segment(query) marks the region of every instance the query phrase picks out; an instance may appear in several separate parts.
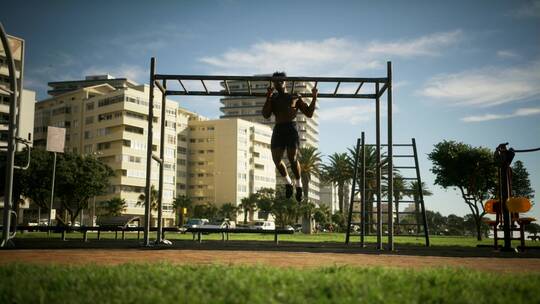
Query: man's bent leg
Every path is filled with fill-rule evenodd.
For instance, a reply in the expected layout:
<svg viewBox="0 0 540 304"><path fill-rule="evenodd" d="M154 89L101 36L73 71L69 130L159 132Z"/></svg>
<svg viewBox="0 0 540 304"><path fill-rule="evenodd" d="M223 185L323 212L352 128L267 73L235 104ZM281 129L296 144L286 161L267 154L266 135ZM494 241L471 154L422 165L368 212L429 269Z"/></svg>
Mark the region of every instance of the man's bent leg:
<svg viewBox="0 0 540 304"><path fill-rule="evenodd" d="M292 196L293 190L292 181L289 176L285 165L282 160L282 157L285 150L284 148L272 148L271 151L273 160L275 165L281 176L285 178L286 179L286 183L285 187L286 191L286 197L289 198Z"/></svg>
<svg viewBox="0 0 540 304"><path fill-rule="evenodd" d="M292 170L295 177L296 193L296 198L299 203L302 199L303 189L301 179L301 167L299 162L297 158L297 147L288 147L287 150L287 156Z"/></svg>

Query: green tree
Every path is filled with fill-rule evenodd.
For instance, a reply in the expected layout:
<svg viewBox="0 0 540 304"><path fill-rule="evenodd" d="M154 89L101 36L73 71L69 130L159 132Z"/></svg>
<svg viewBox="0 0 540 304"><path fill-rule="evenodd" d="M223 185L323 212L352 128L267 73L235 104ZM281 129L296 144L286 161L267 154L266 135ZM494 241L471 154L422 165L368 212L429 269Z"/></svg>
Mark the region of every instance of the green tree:
<svg viewBox="0 0 540 304"><path fill-rule="evenodd" d="M13 188L12 192L13 202L16 203L20 200L21 195L28 198L39 207L44 210L50 211L50 197L52 173L52 166L53 162L52 153L39 149L31 149L30 165L27 170L14 169ZM0 196L4 196L5 174L5 154L0 153ZM16 153L15 161L16 165L21 165L25 164L27 157L27 150ZM16 210L19 204L14 204Z"/></svg>
<svg viewBox="0 0 540 304"><path fill-rule="evenodd" d="M536 223L531 223L525 226L525 231L534 235L535 237L539 232L540 234L540 225Z"/></svg>
<svg viewBox="0 0 540 304"><path fill-rule="evenodd" d="M283 228L287 225L292 225L296 216L298 212L298 207L299 203L294 199L290 198L288 199L283 195L278 194L274 199L272 205L271 212L275 217L276 226L282 228Z"/></svg>
<svg viewBox="0 0 540 304"><path fill-rule="evenodd" d="M480 147L474 148L469 145L452 141L444 141L435 145L435 149L427 157L433 162L433 166L431 170L436 176L435 183L445 188L451 187L455 187L459 189L463 199L471 211L476 223L477 229L477 239L481 241L482 237L481 229L482 217L486 214L482 203L495 188L496 182L496 174L497 170L493 161L493 154L489 149Z"/></svg>
<svg viewBox="0 0 540 304"><path fill-rule="evenodd" d="M433 194L429 189L428 189L426 184L422 181L420 185L417 181L412 181L410 184L410 191L412 191L413 200L415 205L415 222L417 225L417 233L419 233L422 220L422 217L420 207L420 188L422 191L422 197L434 195ZM430 227L429 224L428 227Z"/></svg>
<svg viewBox="0 0 540 304"><path fill-rule="evenodd" d="M349 160L346 153L335 153L330 155L328 164L323 165L323 170L324 174L322 176L325 182L334 183L337 185L338 191L339 208L340 212L345 212L344 198L345 196L345 185L350 181L352 177L352 173Z"/></svg>
<svg viewBox="0 0 540 304"><path fill-rule="evenodd" d="M448 235L463 236L465 231L465 225L464 220L463 218L453 214L450 214L446 219L446 232Z"/></svg>
<svg viewBox="0 0 540 304"><path fill-rule="evenodd" d="M177 226L182 226L184 222L184 214L183 209L185 208L188 213L192 209L193 203L190 197L185 195L178 195L173 201L173 208L178 216L178 221Z"/></svg>
<svg viewBox="0 0 540 304"><path fill-rule="evenodd" d="M331 212L330 208L326 205L321 205L317 208L315 209L313 213L313 217L318 224L323 227L327 226L331 220Z"/></svg>
<svg viewBox="0 0 540 304"><path fill-rule="evenodd" d="M309 183L311 180L311 176L316 176L317 178L320 174L320 170L321 156L315 147L308 146L299 148L298 153L298 160L300 164L301 172L302 187L304 198L307 198L309 193Z"/></svg>
<svg viewBox="0 0 540 304"><path fill-rule="evenodd" d="M56 177L55 196L61 201L61 211L66 211L70 217L70 220L73 225L81 210L87 208L89 199L106 193L110 185L110 178L114 176L113 170L107 165L98 160L92 156L84 156L73 153L65 153L59 157L57 164ZM56 216L59 221L64 222L62 217Z"/></svg>
<svg viewBox="0 0 540 304"><path fill-rule="evenodd" d="M218 217L220 210L215 204L209 202L204 205L204 217L210 219L214 219Z"/></svg>
<svg viewBox="0 0 540 304"><path fill-rule="evenodd" d="M226 203L222 205L221 206L219 212L220 215L226 218L234 220L236 219L236 215L239 209L237 206L231 203Z"/></svg>
<svg viewBox="0 0 540 304"><path fill-rule="evenodd" d="M377 151L375 146L365 146L365 155L366 199L367 223L374 223L373 216L374 218L374 205L376 192L377 176L377 168L380 167L382 183L387 175L388 161L386 154L381 152L381 157L380 155L381 163L379 167L377 164ZM362 154L361 148L357 156L355 147L348 148L348 159L351 172L354 172L355 159L358 158L358 168L360 171L362 161L360 158ZM368 225L368 229L372 230L375 227L372 225Z"/></svg>
<svg viewBox="0 0 540 304"><path fill-rule="evenodd" d="M99 212L103 215L108 216L119 216L124 212L127 207L127 203L126 203L125 199L119 197L115 197L108 200L100 202L100 207L99 208L101 212Z"/></svg>
<svg viewBox="0 0 540 304"><path fill-rule="evenodd" d="M150 201L150 207L151 211L149 215L150 219L150 226L154 225L153 224L153 216L152 211L157 211L158 207L158 197L159 193L157 189L156 190L154 185L151 185L150 192L150 198L149 203ZM141 193L138 198L136 205L137 206L146 206L146 197L145 193Z"/></svg>
<svg viewBox="0 0 540 304"><path fill-rule="evenodd" d="M430 210L426 210L426 212L427 224L430 230L431 234L438 235L439 235L443 234L445 229L446 229L446 218L439 213L440 212L435 212Z"/></svg>
<svg viewBox="0 0 540 304"><path fill-rule="evenodd" d="M247 197L241 198L241 202L240 207L242 208L244 215L244 224L247 224L248 214L251 214L252 219L253 218L253 214L257 206L258 195L256 193L252 193Z"/></svg>
<svg viewBox="0 0 540 304"><path fill-rule="evenodd" d="M338 211L332 215L332 221L336 226L338 231L335 232L343 231L345 230L347 225L345 216L342 212Z"/></svg>
<svg viewBox="0 0 540 304"><path fill-rule="evenodd" d="M257 191L257 199L258 197L256 204L258 209L265 214L265 219L268 219L268 215L273 212L272 211L273 204L276 197L276 194L274 189L268 188L262 188Z"/></svg>
<svg viewBox="0 0 540 304"><path fill-rule="evenodd" d="M529 174L522 161L518 160L512 165L512 195L516 197L525 197L530 199L534 199L534 191L531 187L529 176Z"/></svg>

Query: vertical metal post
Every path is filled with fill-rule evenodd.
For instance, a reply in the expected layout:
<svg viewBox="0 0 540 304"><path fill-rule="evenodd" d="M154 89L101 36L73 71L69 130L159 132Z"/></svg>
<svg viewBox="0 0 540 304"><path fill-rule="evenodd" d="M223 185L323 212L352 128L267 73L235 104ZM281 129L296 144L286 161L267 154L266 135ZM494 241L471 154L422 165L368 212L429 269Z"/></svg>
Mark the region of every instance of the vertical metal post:
<svg viewBox="0 0 540 304"><path fill-rule="evenodd" d="M8 39L2 24L0 22L0 38L5 51L10 78L10 86L11 94L9 112L8 143L7 141L7 154L6 161L4 201L3 225L2 240L0 243L0 247L7 246L10 238L11 217L12 209L12 198L13 178L15 147L16 112L17 86L15 67L14 61Z"/></svg>
<svg viewBox="0 0 540 304"><path fill-rule="evenodd" d="M429 239L429 233L427 224L427 220L423 195L422 182L420 174L418 158L417 154L417 150L415 138L412 138L412 142L414 155L415 163L417 178L418 187L420 203L417 203L417 205L421 205L422 211L422 218L424 225L423 224L424 229L424 233L425 237L426 245L428 247L430 246ZM417 222L417 227L419 227L418 223ZM416 210L417 212L418 214L418 210ZM418 220L418 215L417 218Z"/></svg>
<svg viewBox="0 0 540 304"><path fill-rule="evenodd" d="M158 208L158 227L156 243L160 244L162 240L162 212L163 190L163 186L164 164L165 142L165 133L166 111L166 94L162 93L161 112L161 126L160 131L161 129L160 140L160 157L161 161L159 164L159 185Z"/></svg>
<svg viewBox="0 0 540 304"><path fill-rule="evenodd" d="M49 227L48 231L48 235L50 235L50 228L52 224L52 214L54 198L55 177L56 162L57 158L57 153L55 152L53 152L53 170L52 179L51 192L50 205L49 214L48 227Z"/></svg>
<svg viewBox="0 0 540 304"><path fill-rule="evenodd" d="M358 164L359 154L358 154L360 147L361 143L361 139L359 138L358 137L357 141L355 153L354 168L354 170L352 182L350 202L349 207L348 220L348 224L349 226L346 231L346 239L344 243L349 244L350 233L352 221L353 207L355 196L357 192L355 188L356 186L356 182L358 171Z"/></svg>
<svg viewBox="0 0 540 304"><path fill-rule="evenodd" d="M363 131L361 134L361 139L362 143L361 148L361 160L362 164L361 171L361 237L360 242L362 247L366 246L365 245L366 217L367 219L366 212L367 208L366 207L366 200L365 196L366 192L366 178L365 145L365 134Z"/></svg>
<svg viewBox="0 0 540 304"><path fill-rule="evenodd" d="M376 105L376 162L375 166L376 180L377 212L377 249L382 250L382 220L381 185L381 151L380 128L380 108L379 87L379 83L375 83Z"/></svg>
<svg viewBox="0 0 540 304"><path fill-rule="evenodd" d="M150 246L149 237L150 228L151 202L151 176L152 154L153 134L152 130L153 118L153 111L154 87L155 65L155 58L152 56L150 66L150 79L149 102L148 125L147 155L146 174L145 203L144 228L144 246Z"/></svg>
<svg viewBox="0 0 540 304"><path fill-rule="evenodd" d="M391 62L387 62L387 75L388 79L387 96L387 108L388 140L388 164L387 162L388 170L388 226L388 250L392 251L394 250L393 229L393 199L392 195L393 191L393 156L392 123L392 69Z"/></svg>

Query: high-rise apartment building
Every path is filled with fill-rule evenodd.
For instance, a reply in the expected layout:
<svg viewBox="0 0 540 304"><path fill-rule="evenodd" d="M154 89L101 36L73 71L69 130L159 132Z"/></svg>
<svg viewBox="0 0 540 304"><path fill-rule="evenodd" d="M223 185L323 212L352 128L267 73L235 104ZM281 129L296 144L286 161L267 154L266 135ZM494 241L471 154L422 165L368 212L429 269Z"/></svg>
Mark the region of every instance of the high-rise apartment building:
<svg viewBox="0 0 540 304"><path fill-rule="evenodd" d="M11 36L8 36L8 40L12 53L15 65L17 84L18 89L21 94L17 101L18 115L18 122L16 135L24 139L32 140L34 117L34 106L36 99L35 92L23 89L24 61L24 47L25 43L23 39ZM10 95L3 89L10 89L10 82L8 64L6 54L2 44L0 42L0 146L6 146L7 142L9 115ZM18 150L25 146L18 144Z"/></svg>
<svg viewBox="0 0 540 304"><path fill-rule="evenodd" d="M265 119L262 115L262 108L266 98L256 97L225 97L220 100L223 105L220 109L223 113L222 118L240 118L245 120L273 126L275 121L273 116L269 119ZM296 119L298 129L300 138L300 146L305 147L309 146L318 148L319 144L318 119L318 114L316 110L313 117L309 118L299 112ZM293 92L292 83L288 82L286 87L288 92L299 93L311 93L311 89L313 88L313 84L309 82L295 82ZM312 175L309 187L309 199L317 203L320 201L319 179ZM233 92L248 92L248 83L237 81L228 81L228 87ZM269 82L251 82L251 88L252 92L265 92ZM303 98L307 103L311 102L311 98ZM277 180L283 182L281 177ZM284 154L284 162L286 158Z"/></svg>
<svg viewBox="0 0 540 304"><path fill-rule="evenodd" d="M270 188L274 189L276 184L274 166L271 156L270 148L271 130L268 126L239 119L220 119L218 120L190 120L189 125L189 135L188 164L189 168L188 189L188 195L197 203L214 203L219 206L225 203L232 203L239 206L241 199L262 188Z"/></svg>
<svg viewBox="0 0 540 304"><path fill-rule="evenodd" d="M144 214L144 206L138 203L140 195L144 192L146 173L148 106L149 87L145 85L138 85L126 79L114 79L106 75L89 77L85 80L48 83L53 88L50 92L54 97L36 103L35 130L35 146L45 146L47 137L47 126L52 126L66 128L66 151L87 155L94 155L113 169L116 174L111 181L112 186L107 194L96 198L97 202L119 196L127 202L126 214L139 215ZM166 100L166 115L164 173L163 217L166 225L171 225L174 219L172 203L176 193L177 135L177 102ZM157 89L154 94L154 137L152 149L159 156L161 113L161 93ZM154 161L152 169L152 181L157 190L158 166Z"/></svg>

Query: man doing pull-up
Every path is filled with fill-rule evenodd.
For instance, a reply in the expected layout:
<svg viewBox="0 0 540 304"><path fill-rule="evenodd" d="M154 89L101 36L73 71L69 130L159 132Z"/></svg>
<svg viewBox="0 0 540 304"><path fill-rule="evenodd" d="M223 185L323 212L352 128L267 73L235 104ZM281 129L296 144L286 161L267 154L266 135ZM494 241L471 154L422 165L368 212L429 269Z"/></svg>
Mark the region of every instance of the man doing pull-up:
<svg viewBox="0 0 540 304"><path fill-rule="evenodd" d="M302 199L302 192L301 171L300 164L297 158L297 154L299 146L299 137L296 125L295 118L299 109L305 116L312 118L315 109L318 89L312 88L312 100L309 106L304 102L299 94L292 95L286 92L286 83L277 77L286 77L285 72L276 72L271 76L278 78L272 81L277 92L273 94L274 90L271 85L267 90L266 101L263 107L262 112L263 117L269 119L273 113L275 117L275 124L271 140L271 150L273 160L281 176L286 179L286 197L289 198L293 195L293 186L285 165L281 159L285 150L295 178L296 192L296 200L300 202Z"/></svg>

